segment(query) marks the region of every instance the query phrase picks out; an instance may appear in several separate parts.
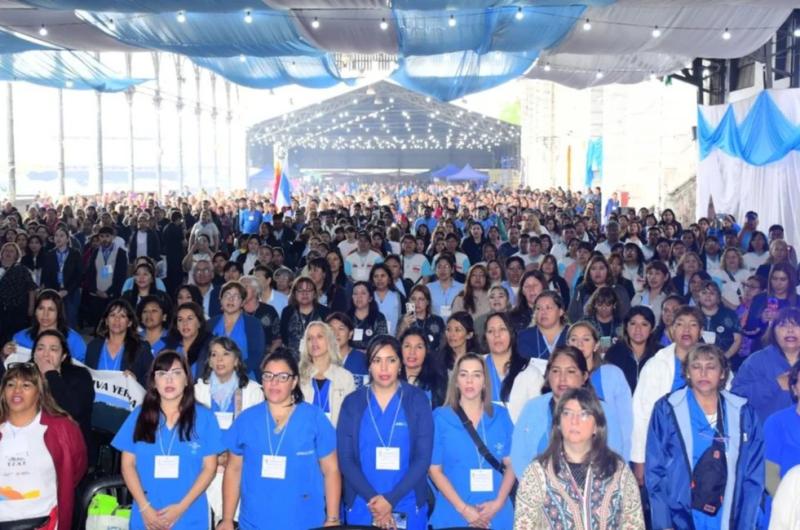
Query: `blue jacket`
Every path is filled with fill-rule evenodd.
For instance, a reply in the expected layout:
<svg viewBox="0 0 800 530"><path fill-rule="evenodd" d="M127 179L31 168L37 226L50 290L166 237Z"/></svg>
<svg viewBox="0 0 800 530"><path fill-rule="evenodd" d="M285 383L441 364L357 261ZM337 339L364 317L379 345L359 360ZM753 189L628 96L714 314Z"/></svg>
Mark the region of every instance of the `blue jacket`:
<svg viewBox="0 0 800 530"><path fill-rule="evenodd" d="M645 478L650 501L652 529L672 528L686 530L694 530L691 503L691 487L692 430L687 396L688 388L682 388L662 398L655 404L647 436ZM761 428L754 411L745 398L723 391L726 424L728 479L724 495L721 530L740 530L756 528L764 485L764 442Z"/></svg>
<svg viewBox="0 0 800 530"><path fill-rule="evenodd" d="M791 369L788 359L779 348L774 345L770 345L765 348L751 354L743 363L733 380L731 392L746 398L750 406L754 408L757 414L760 427L772 413L793 405L790 391L782 389L778 383L777 378Z"/></svg>
<svg viewBox="0 0 800 530"><path fill-rule="evenodd" d="M247 337L248 352L241 352L248 357L245 361L250 377L257 381L260 379L259 372L260 364L266 353L266 349L264 331L260 321L252 316L242 313L241 317L244 321L245 333ZM207 330L213 334L216 326L223 317L223 315L218 315L211 318L207 325Z"/></svg>
<svg viewBox="0 0 800 530"><path fill-rule="evenodd" d="M427 474L431 463L434 434L433 418L429 400L423 391L401 380L400 387L403 392L402 406L407 419L411 444L410 465L408 471L392 491L383 495L393 507L413 488L419 508L427 502L428 496ZM337 445L339 464L344 480L344 493L343 500L346 506L352 506L357 494L367 501L379 494L368 481L361 469L359 446L359 433L363 415L366 410L368 386L364 386L345 397L340 413L337 428Z"/></svg>

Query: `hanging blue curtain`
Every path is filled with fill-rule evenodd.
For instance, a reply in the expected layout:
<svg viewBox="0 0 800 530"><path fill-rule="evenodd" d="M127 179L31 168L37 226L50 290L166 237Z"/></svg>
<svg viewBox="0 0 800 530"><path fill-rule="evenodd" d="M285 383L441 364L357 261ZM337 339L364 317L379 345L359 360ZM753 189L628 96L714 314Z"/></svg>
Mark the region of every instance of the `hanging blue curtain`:
<svg viewBox="0 0 800 530"><path fill-rule="evenodd" d="M31 51L13 54L0 54L0 81L24 81L48 87L82 90L95 90L103 92L118 92L148 80L141 78L127 78L116 74L86 52L50 51Z"/></svg>
<svg viewBox="0 0 800 530"><path fill-rule="evenodd" d="M178 21L175 13L151 14L130 14L115 12L96 12L78 11L78 16L99 28L117 40L130 45L182 54L192 57L232 57L242 55L269 57L298 55L321 56L326 52L313 46L300 36L291 16L284 12L262 8L251 10L252 24L244 24L242 11L215 13L185 12L186 21L182 23Z"/></svg>
<svg viewBox="0 0 800 530"><path fill-rule="evenodd" d="M76 10L99 11L143 13L159 13L183 10L189 10L199 12L221 12L250 9L259 3L251 0L192 0L188 2L184 0L22 0L23 3L39 8L57 10Z"/></svg>
<svg viewBox="0 0 800 530"><path fill-rule="evenodd" d="M270 57L266 58L245 56L233 58L208 58L196 57L191 60L200 66L213 71L232 82L248 87L260 89L269 89L291 84L295 84L309 88L326 88L334 86L343 81L330 57L326 55L322 57Z"/></svg>
<svg viewBox="0 0 800 530"><path fill-rule="evenodd" d="M589 141L587 148L585 180L585 187L590 187L596 175L602 180L603 166L603 142L602 138L594 138Z"/></svg>
<svg viewBox="0 0 800 530"><path fill-rule="evenodd" d="M590 6L604 6L613 4L617 0L586 0L580 1L568 0L457 0L393 0L392 5L395 9L406 10L444 10L467 9L483 9L493 7L505 7L510 6L515 8L519 6L526 7L543 7L579 5Z"/></svg>
<svg viewBox="0 0 800 530"><path fill-rule="evenodd" d="M25 37L0 28L0 53L6 54L10 54L34 50L53 50L54 48L35 42L33 42Z"/></svg>
<svg viewBox="0 0 800 530"><path fill-rule="evenodd" d="M744 120L737 124L732 105L728 108L719 124L713 130L698 109L698 137L701 160L706 158L715 148L755 166L763 166L780 160L794 150L800 151L800 125L794 125L785 117L767 92L763 91L757 98Z"/></svg>

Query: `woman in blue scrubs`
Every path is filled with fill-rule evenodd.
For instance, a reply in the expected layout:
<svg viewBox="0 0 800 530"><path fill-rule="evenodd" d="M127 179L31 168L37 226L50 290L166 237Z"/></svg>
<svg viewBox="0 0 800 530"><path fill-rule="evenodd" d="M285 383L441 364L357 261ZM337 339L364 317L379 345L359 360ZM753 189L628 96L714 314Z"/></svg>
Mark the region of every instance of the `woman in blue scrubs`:
<svg viewBox="0 0 800 530"><path fill-rule="evenodd" d="M175 351L163 351L154 361L148 375L147 392L143 403L130 414L112 441L112 446L122 452L121 469L125 483L134 500L130 523L131 530L162 528L193 530L209 527L209 510L205 492L215 475L217 464L217 455L224 450L217 421L209 409L195 402L193 384L186 359Z"/></svg>
<svg viewBox="0 0 800 530"><path fill-rule="evenodd" d="M796 362L790 371L788 382L794 404L773 414L765 421L764 428L766 470L766 488L769 493L774 496L779 483L791 468L800 464L800 403L797 399L800 395L800 362Z"/></svg>
<svg viewBox="0 0 800 530"><path fill-rule="evenodd" d="M10 343L4 346L3 351L5 357L16 351L16 346L32 349L35 340L41 331L50 329L59 331L66 338L72 358L84 362L86 355L86 344L80 334L67 326L67 316L61 296L55 290L45 289L37 295L34 306L34 314L30 328L17 332Z"/></svg>
<svg viewBox="0 0 800 530"><path fill-rule="evenodd" d="M285 348L279 348L263 361L260 370L266 404L245 409L225 434L225 446L230 450L223 481L223 508L222 521L216 530L233 530L234 515L240 499L239 526L241 530L276 530L305 529L339 524L341 482L336 454L336 436L333 426L319 407L305 402L300 386L298 365L291 351Z"/></svg>
<svg viewBox="0 0 800 530"><path fill-rule="evenodd" d="M400 345L395 338L384 335L373 339L367 352L372 383L345 397L337 429L337 444L339 451L339 463L344 479L344 500L347 525L372 525L385 529L406 528L410 530L425 530L427 526L427 473L430 465L433 442L433 420L428 399L423 391L399 379L401 367Z"/></svg>
<svg viewBox="0 0 800 530"><path fill-rule="evenodd" d="M237 281L230 281L223 285L220 291L220 299L222 314L212 318L208 324L209 331L215 336L224 336L232 339L240 349L251 377L254 377L266 350L265 339L262 326L258 319L244 313L243 305L247 295L247 289Z"/></svg>
<svg viewBox="0 0 800 530"><path fill-rule="evenodd" d="M349 316L341 312L335 312L328 315L325 321L331 328L335 334L343 367L350 372L353 376L355 387L358 388L369 383L369 374L365 352L354 349L349 345L354 333L353 323Z"/></svg>
<svg viewBox="0 0 800 530"><path fill-rule="evenodd" d="M404 332L400 338L402 360L401 379L423 390L430 401L433 410L444 403L448 384L446 372L442 363L438 361L434 355L428 351L428 344L421 330L412 328Z"/></svg>
<svg viewBox="0 0 800 530"><path fill-rule="evenodd" d="M486 322L484 341L488 349L488 353L485 358L487 365L487 373L491 381L491 399L494 404L505 407L509 400L512 388L517 375L527 367L528 362L521 357L518 351L516 334L510 319L506 313L497 312L490 315Z"/></svg>
<svg viewBox="0 0 800 530"><path fill-rule="evenodd" d="M429 474L437 489L435 508L430 522L434 528L473 526L510 530L513 524L513 510L509 496L515 480L509 457L513 427L508 411L501 407L494 407L491 402L491 382L487 376L486 365L482 357L473 353L468 353L456 360L448 389L447 404L434 412L434 449ZM503 473L494 468L481 453L465 427L457 410L460 410L471 421L475 431L496 462L506 467Z"/></svg>
<svg viewBox="0 0 800 530"><path fill-rule="evenodd" d="M580 321L570 326L567 336L567 341L570 346L574 346L584 355L590 375L590 380L598 398L606 404L613 412L608 427L609 431L619 429L619 435L623 442L623 453L619 455L627 462L630 457L630 442L633 428L632 413L632 394L624 374L616 365L602 363L599 345L600 337L598 329L588 321Z"/></svg>
<svg viewBox="0 0 800 530"><path fill-rule="evenodd" d="M170 316L170 309L165 300L151 295L142 298L137 307L137 317L141 325L142 329L140 333L141 339L150 346L151 353L154 357L161 351L166 348L166 341L168 337L168 331L167 327Z"/></svg>

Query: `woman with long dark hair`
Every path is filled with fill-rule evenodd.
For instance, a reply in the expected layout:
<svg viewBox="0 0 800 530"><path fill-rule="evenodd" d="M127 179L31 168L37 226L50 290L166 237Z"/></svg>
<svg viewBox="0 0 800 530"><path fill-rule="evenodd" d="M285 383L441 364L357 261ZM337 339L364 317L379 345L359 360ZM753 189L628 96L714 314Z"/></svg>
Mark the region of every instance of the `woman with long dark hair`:
<svg viewBox="0 0 800 530"><path fill-rule="evenodd" d="M202 306L194 302L187 302L178 306L165 342L165 348L176 351L186 357L193 377L200 377L203 372L203 368L207 362L209 345L212 335L207 329L205 317Z"/></svg>
<svg viewBox="0 0 800 530"><path fill-rule="evenodd" d="M398 292L392 277L392 273L385 264L375 264L372 268L370 272L369 280L374 290L374 299L379 311L384 317L387 323L388 333L393 336L396 334L398 324L403 314L403 309L404 297Z"/></svg>
<svg viewBox="0 0 800 530"><path fill-rule="evenodd" d="M516 306L510 311L509 316L515 331L518 333L534 325L533 319L534 315L534 308L537 297L544 291L547 284L545 277L539 270L525 272L520 282L520 288Z"/></svg>
<svg viewBox="0 0 800 530"><path fill-rule="evenodd" d="M427 341L422 332L417 329L409 329L400 337L402 364L400 378L423 390L430 401L433 410L444 403L447 386L447 377L444 369L434 355L428 348Z"/></svg>
<svg viewBox="0 0 800 530"><path fill-rule="evenodd" d="M137 317L141 325L141 339L150 346L152 356L154 356L166 347L166 341L168 334L168 325L170 318L170 309L166 304L165 300L156 296L148 295L141 299L136 309L137 313Z"/></svg>
<svg viewBox="0 0 800 530"><path fill-rule="evenodd" d="M586 269L583 281L576 289L576 293L571 302L569 307L568 314L570 321L576 321L585 317L585 306L589 299L596 289L604 286L613 288L615 291L619 300L618 311L620 315L624 315L630 307L630 298L625 288L615 282L608 261L602 256L594 256L589 262Z"/></svg>
<svg viewBox="0 0 800 530"><path fill-rule="evenodd" d="M566 390L560 400L554 404L552 427L549 431L549 440L546 448L522 473L518 491L514 526L515 530L537 530L543 528L567 528L579 521L585 521L587 526L609 529L644 529L644 518L636 479L626 464L607 443L607 420L600 402L590 389L578 387Z"/></svg>
<svg viewBox="0 0 800 530"><path fill-rule="evenodd" d="M112 445L122 453L121 470L127 488L134 500L131 518L131 529L165 528L193 530L210 527L208 503L205 492L215 476L217 465L217 455L224 451L221 432L216 419L209 409L195 402L193 382L186 359L175 351L163 351L153 362L147 377L146 392L143 403L131 413L112 441Z"/></svg>
<svg viewBox="0 0 800 530"><path fill-rule="evenodd" d="M453 303L452 312L467 311L474 320L481 316L490 312L488 292L489 287L487 267L483 264L479 263L470 267L466 277L464 289L461 293L457 295Z"/></svg>
<svg viewBox="0 0 800 530"><path fill-rule="evenodd" d="M747 336L755 341L759 341L767 330L770 323L774 321L779 311L787 307L798 307L798 297L796 292L798 280L795 268L785 263L778 263L769 270L766 292L760 294L754 297L751 305L748 320L746 324Z"/></svg>
<svg viewBox="0 0 800 530"><path fill-rule="evenodd" d="M368 281L358 281L354 283L352 294L352 305L347 314L353 320L354 328L354 336L351 343L355 349L366 350L370 340L376 336L388 334L388 325L385 317L379 310L374 298L374 290Z"/></svg>
<svg viewBox="0 0 800 530"><path fill-rule="evenodd" d="M298 277L291 286L288 305L282 310L280 327L282 344L298 355L300 342L309 323L313 321L324 320L329 312L327 308L318 302L318 294L316 286L309 277Z"/></svg>
<svg viewBox="0 0 800 530"><path fill-rule="evenodd" d="M215 336L227 336L236 342L243 354L244 359L248 367L251 377L255 377L257 369L266 351L265 338L264 332L260 321L244 312L243 307L247 294L246 288L239 281L229 281L220 288L220 299L222 314L211 318L208 324L209 331Z"/></svg>
<svg viewBox="0 0 800 530"><path fill-rule="evenodd" d="M643 366L660 348L658 336L655 332L655 324L656 320L653 311L645 306L635 306L624 316L622 328L622 339L611 346L604 358L605 362L612 364L622 369L632 393L635 389Z"/></svg>
<svg viewBox="0 0 800 530"><path fill-rule="evenodd" d="M69 326L75 328L78 324L78 310L80 303L80 289L82 278L82 269L80 252L70 247L70 234L67 228L60 226L54 231L53 240L56 247L45 253L42 265L41 285L45 288L56 290L63 300Z"/></svg>
<svg viewBox="0 0 800 530"><path fill-rule="evenodd" d="M560 275L557 259L552 254L545 255L540 266L540 270L544 276L546 281L545 289L556 291L560 293L565 304L568 308L570 297L570 289L566 282Z"/></svg>
<svg viewBox="0 0 800 530"><path fill-rule="evenodd" d="M504 407L509 402L515 379L528 366L528 362L520 356L518 350L516 333L506 313L492 313L487 320L484 340L487 350L486 360L488 376L491 380L492 388L492 402Z"/></svg>
<svg viewBox="0 0 800 530"><path fill-rule="evenodd" d="M333 280L333 278L329 263L325 258L319 257L310 260L308 264L308 277L312 279L319 293L319 303L325 306L331 311L342 311L346 310L348 306L347 293L345 288L341 285Z"/></svg>
<svg viewBox="0 0 800 530"><path fill-rule="evenodd" d="M473 320L469 313L461 311L452 314L448 319L445 334L445 341L440 358L443 360L445 367L448 371L453 369L455 363L459 358L467 353L480 353L479 342L475 332Z"/></svg>
<svg viewBox="0 0 800 530"><path fill-rule="evenodd" d="M558 293L554 291L543 291L536 298L534 304L535 309L533 326L519 332L517 336L517 346L522 357L526 359L532 359L543 372L547 360L556 347L566 345L566 336L567 322L565 312L566 308L563 301Z"/></svg>
<svg viewBox="0 0 800 530"><path fill-rule="evenodd" d="M20 263L21 253L16 243L8 242L0 246L0 320L3 324L0 333L0 342L4 343L18 331L24 329L28 324L33 308L36 286L28 269Z"/></svg>
<svg viewBox="0 0 800 530"><path fill-rule="evenodd" d="M440 347L442 337L445 331L445 324L442 318L432 313L431 305L432 301L430 292L427 286L423 285L416 285L410 290L409 302L415 305L413 311L407 311L400 323L398 327L398 334L401 334L410 328L421 329L429 344L431 351L438 351Z"/></svg>

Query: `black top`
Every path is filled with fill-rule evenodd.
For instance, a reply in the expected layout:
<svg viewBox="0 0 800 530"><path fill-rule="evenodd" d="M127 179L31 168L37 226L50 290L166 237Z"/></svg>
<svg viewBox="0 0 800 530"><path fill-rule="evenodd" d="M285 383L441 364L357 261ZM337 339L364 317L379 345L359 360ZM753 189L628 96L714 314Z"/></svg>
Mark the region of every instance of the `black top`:
<svg viewBox="0 0 800 530"><path fill-rule="evenodd" d="M93 380L87 368L71 364L62 364L60 373L54 370L49 371L45 374L51 393L57 404L69 414L78 424L86 442L89 455L94 455L94 438L92 434L92 413L95 393Z"/></svg>
<svg viewBox="0 0 800 530"><path fill-rule="evenodd" d="M616 366L622 370L630 387L632 392L635 390L639 376L644 365L657 351L645 351L644 355L637 361L633 353L624 340L620 340L610 347L604 358L605 362Z"/></svg>

